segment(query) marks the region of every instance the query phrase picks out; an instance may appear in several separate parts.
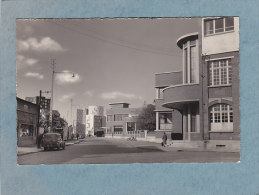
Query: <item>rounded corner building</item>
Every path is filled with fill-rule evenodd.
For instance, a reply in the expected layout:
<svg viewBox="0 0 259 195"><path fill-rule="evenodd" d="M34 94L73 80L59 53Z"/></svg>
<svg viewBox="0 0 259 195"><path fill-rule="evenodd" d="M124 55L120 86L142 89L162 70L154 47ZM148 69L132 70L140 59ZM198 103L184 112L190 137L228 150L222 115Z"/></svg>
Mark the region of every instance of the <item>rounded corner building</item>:
<svg viewBox="0 0 259 195"><path fill-rule="evenodd" d="M223 146L240 149L240 134L239 87L239 17L215 17L211 18L200 18L200 32L190 33L182 36L175 42L182 52L182 68L178 71L155 74L155 79L156 97L155 101L156 105L156 136L159 137L165 132L170 133L173 140L191 147L195 145L204 144L205 139L208 146L215 147Z"/></svg>

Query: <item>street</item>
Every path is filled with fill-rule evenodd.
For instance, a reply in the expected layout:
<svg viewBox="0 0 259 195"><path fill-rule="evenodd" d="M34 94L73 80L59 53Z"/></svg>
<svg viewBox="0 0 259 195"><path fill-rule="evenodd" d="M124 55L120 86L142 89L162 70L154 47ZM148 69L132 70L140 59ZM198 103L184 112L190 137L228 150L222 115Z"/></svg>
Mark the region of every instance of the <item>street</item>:
<svg viewBox="0 0 259 195"><path fill-rule="evenodd" d="M159 144L155 143L140 141L129 141L122 139L94 138L88 138L75 145L67 146L65 150L52 150L18 156L18 164L23 165L53 164L114 164L137 163L170 163L174 162L179 163L202 162L235 162L239 161L239 153L225 152L207 152L185 151L173 151L168 148L161 147Z"/></svg>

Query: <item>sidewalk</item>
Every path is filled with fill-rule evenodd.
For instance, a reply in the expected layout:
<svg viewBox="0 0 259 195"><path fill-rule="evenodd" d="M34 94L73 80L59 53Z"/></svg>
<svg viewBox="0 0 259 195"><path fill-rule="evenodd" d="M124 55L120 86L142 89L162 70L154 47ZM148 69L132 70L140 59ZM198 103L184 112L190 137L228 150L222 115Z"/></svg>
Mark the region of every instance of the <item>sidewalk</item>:
<svg viewBox="0 0 259 195"><path fill-rule="evenodd" d="M137 141L129 141L125 142L126 138L125 137L117 138L107 138L106 136L106 139L113 139L114 141L118 141L120 140L127 144L125 145L132 145L140 147L147 146L153 146L165 151L169 152L170 151L183 152L181 151L196 152L240 152L240 148L217 148L216 146L206 145L205 147L204 142L205 141L182 142L184 141L168 141L166 147L161 146L162 139L161 141L154 140L156 141L154 141L142 139L137 138Z"/></svg>
<svg viewBox="0 0 259 195"><path fill-rule="evenodd" d="M40 152L44 151L44 148L43 147L39 148L36 147L38 146L32 145L34 146L24 147L17 147L17 155L19 156L28 154ZM68 146L80 143L83 140L68 140L70 141L65 141L66 145L67 146Z"/></svg>

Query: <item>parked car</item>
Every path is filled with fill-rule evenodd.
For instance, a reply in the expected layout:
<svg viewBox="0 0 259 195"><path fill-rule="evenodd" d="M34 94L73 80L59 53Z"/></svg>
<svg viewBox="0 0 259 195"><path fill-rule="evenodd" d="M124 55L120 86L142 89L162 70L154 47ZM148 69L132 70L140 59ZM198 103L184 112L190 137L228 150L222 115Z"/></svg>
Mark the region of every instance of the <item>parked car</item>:
<svg viewBox="0 0 259 195"><path fill-rule="evenodd" d="M59 150L61 148L65 149L65 141L63 141L60 133L47 133L43 135L43 144L44 150L56 148Z"/></svg>

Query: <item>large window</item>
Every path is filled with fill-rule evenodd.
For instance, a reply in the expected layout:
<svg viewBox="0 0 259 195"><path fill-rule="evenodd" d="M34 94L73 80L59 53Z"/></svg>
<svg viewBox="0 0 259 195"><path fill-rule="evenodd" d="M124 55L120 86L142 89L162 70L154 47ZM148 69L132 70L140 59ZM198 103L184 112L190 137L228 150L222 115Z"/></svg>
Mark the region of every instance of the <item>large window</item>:
<svg viewBox="0 0 259 195"><path fill-rule="evenodd" d="M114 121L122 121L122 115L120 114L115 114L114 117Z"/></svg>
<svg viewBox="0 0 259 195"><path fill-rule="evenodd" d="M112 121L112 117L113 119L112 115L107 115L107 121Z"/></svg>
<svg viewBox="0 0 259 195"><path fill-rule="evenodd" d="M210 19L204 20L204 35L210 35L224 32L233 31L234 29L234 18L232 17L226 17L228 18L224 18Z"/></svg>
<svg viewBox="0 0 259 195"><path fill-rule="evenodd" d="M172 129L172 113L159 113L159 129L161 130L165 130Z"/></svg>
<svg viewBox="0 0 259 195"><path fill-rule="evenodd" d="M115 114L114 117L114 121L122 121L124 118L130 116L127 114Z"/></svg>
<svg viewBox="0 0 259 195"><path fill-rule="evenodd" d="M231 59L224 59L222 60L218 60L210 61L209 64L209 85L212 86L227 85L232 83L232 72L231 63Z"/></svg>
<svg viewBox="0 0 259 195"><path fill-rule="evenodd" d="M211 131L231 131L233 128L233 111L231 106L227 104L217 104L213 106L212 106L210 110L210 117Z"/></svg>
<svg viewBox="0 0 259 195"><path fill-rule="evenodd" d="M23 124L21 124L18 133L19 131L19 136L22 137L24 137L33 136L34 132L34 130L33 125Z"/></svg>
<svg viewBox="0 0 259 195"><path fill-rule="evenodd" d="M198 65L199 61L198 56L198 48L196 39L194 40L190 40L183 44L183 57L184 55L183 69L184 83L198 83L199 81L199 69Z"/></svg>

